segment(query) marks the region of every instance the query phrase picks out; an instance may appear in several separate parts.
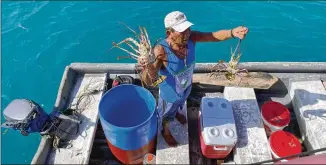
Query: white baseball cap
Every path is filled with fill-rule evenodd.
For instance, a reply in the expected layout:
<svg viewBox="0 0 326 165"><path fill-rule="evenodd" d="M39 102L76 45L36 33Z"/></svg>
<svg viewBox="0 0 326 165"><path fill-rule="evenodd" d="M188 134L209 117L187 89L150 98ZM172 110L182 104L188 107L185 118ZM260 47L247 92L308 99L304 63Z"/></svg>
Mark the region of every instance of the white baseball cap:
<svg viewBox="0 0 326 165"><path fill-rule="evenodd" d="M194 25L194 24L188 21L184 13L183 13L179 11L173 11L166 15L165 19L164 20L165 28L171 28L177 31L178 32L182 32L189 28L190 26Z"/></svg>

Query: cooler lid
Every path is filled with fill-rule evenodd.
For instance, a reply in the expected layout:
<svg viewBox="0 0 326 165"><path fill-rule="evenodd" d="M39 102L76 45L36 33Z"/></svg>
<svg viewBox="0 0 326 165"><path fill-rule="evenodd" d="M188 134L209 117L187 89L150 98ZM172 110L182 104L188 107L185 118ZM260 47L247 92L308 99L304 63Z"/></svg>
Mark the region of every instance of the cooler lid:
<svg viewBox="0 0 326 165"><path fill-rule="evenodd" d="M227 100L223 98L217 97L203 97L201 101L201 111L202 115L205 119L206 117L221 118L234 118L233 116L233 112L231 103Z"/></svg>
<svg viewBox="0 0 326 165"><path fill-rule="evenodd" d="M237 140L237 136L235 124L233 119L227 119L207 118L202 118L200 119L201 125L201 131L204 141L206 145L214 145L231 146L236 144Z"/></svg>

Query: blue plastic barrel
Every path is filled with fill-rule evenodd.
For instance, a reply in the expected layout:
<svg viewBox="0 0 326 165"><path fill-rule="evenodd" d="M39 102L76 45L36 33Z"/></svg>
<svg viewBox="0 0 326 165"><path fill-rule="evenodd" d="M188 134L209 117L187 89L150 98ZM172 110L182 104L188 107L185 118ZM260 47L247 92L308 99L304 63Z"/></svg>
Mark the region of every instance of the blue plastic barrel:
<svg viewBox="0 0 326 165"><path fill-rule="evenodd" d="M151 92L146 89L136 85L128 84L124 84L115 87L106 92L100 101L99 108L100 119L107 141L112 152L122 163L128 164L136 161L136 159L140 159L154 147L153 141L155 141L157 132L156 101Z"/></svg>

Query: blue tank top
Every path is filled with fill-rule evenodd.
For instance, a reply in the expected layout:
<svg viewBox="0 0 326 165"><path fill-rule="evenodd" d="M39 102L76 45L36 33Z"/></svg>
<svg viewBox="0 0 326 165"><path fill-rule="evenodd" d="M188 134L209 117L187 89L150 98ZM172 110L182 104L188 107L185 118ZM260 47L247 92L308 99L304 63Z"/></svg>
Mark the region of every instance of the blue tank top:
<svg viewBox="0 0 326 165"><path fill-rule="evenodd" d="M167 57L167 65L164 69L160 69L159 74L161 76L166 76L165 80L159 84L160 95L162 99L166 101L171 103L182 100L185 100L189 94L191 90L192 84L192 77L195 66L195 46L192 40L188 40L188 55L183 59L179 59L172 51L165 39L163 39L158 43L163 46Z"/></svg>

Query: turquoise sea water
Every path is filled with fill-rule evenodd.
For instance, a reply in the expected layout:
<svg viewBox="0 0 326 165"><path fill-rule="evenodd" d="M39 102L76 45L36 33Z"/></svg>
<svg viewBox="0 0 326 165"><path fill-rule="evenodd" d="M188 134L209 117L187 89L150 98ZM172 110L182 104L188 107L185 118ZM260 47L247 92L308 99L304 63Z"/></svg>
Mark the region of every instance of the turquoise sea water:
<svg viewBox="0 0 326 165"><path fill-rule="evenodd" d="M133 34L117 22L124 22L134 29L139 25L145 26L153 41L157 38L164 37L164 29L163 18L169 11L178 10L185 12L189 20L194 23L193 29L204 31L215 31L221 29L228 29L243 25L249 27L249 34L243 42L241 49L243 53L241 61L326 61L326 2L311 1L287 2L264 1L260 2L251 1L247 2L228 2L224 1L218 2L211 1L173 2L81 2L1 2L1 47L1 112L13 98L25 98L32 99L41 104L49 112L54 105L59 85L65 66L73 62L134 62L130 60L117 61L116 56L126 54L117 49L107 51L111 46L112 41L119 41ZM40 135L32 134L27 137L21 136L19 132L9 131L5 134L3 128L1 138L2 142L1 163L30 163L39 143ZM230 46L235 47L237 40L230 40L225 42L215 43L206 43L198 44L196 50L197 62L216 62L220 59L229 60Z"/></svg>

